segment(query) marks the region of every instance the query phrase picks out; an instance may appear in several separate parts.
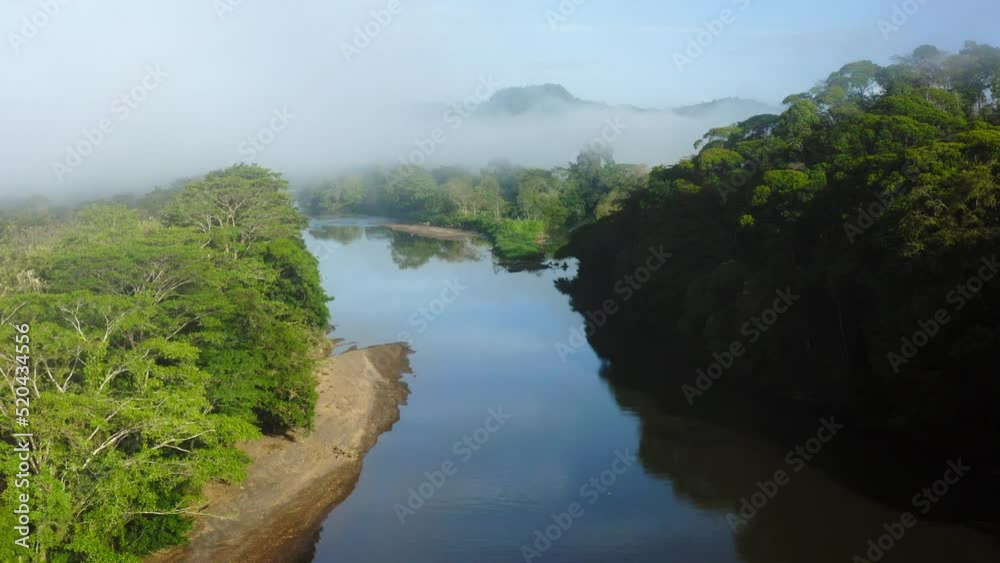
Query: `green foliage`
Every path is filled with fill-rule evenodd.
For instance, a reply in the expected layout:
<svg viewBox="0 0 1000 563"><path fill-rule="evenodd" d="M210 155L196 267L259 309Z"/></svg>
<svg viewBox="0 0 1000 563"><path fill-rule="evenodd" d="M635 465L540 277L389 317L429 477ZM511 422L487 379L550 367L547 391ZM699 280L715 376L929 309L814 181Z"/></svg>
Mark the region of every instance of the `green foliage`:
<svg viewBox="0 0 1000 563"><path fill-rule="evenodd" d="M789 288L803 297L737 364L727 386L752 386L789 401L805 401L851 411L873 426L909 432L927 443L941 444L974 428L973 437L1000 430L1000 419L994 408L1000 387L991 374L1000 357L995 325L999 311L997 287L989 283L960 313L948 301L949 291L977 274L1000 242L1000 49L971 42L953 56L925 45L885 69L867 61L846 65L809 93L788 96L786 110L780 117L760 116L736 125L711 130L699 155L670 167L653 169L648 188L616 204L621 209L576 232L566 252L581 258L578 279L563 285L580 311L599 309L618 281L644 264L649 246L662 246L674 254L669 270L657 274L590 342L607 357L630 366L646 358L656 366L664 354L695 367L736 340L747 342L741 327L773 302L775 288ZM940 308L952 313L952 321L914 358L894 367L886 354L900 351L901 336L912 336ZM659 388L668 375L659 370L647 378ZM664 386L673 392L687 379ZM985 446L971 441L970 450Z"/></svg>
<svg viewBox="0 0 1000 563"><path fill-rule="evenodd" d="M14 342L13 321L30 324L32 370L36 379L30 395L35 458L30 492L36 517L32 537L36 559L53 561L133 561L162 547L182 542L198 509L202 486L211 481L237 482L245 476L246 458L234 444L266 433L311 427L317 397L309 352L315 334L325 326L328 313L315 258L306 251L298 231L304 220L292 209L284 181L272 171L243 165L210 174L155 199L170 202L163 220L144 219L143 203L92 205L55 224L13 223L0 240L0 263L15 275L0 279L0 318L0 341ZM22 490L12 486L17 472L11 397L0 397L0 434L0 506L0 559L14 561L21 554L13 550L12 511ZM16 363L12 347L0 350L0 374L12 385ZM41 244L20 247L22 239L45 225Z"/></svg>
<svg viewBox="0 0 1000 563"><path fill-rule="evenodd" d="M810 182L810 178L806 173L796 170L770 170L764 173L763 180L764 184L771 187L776 194L783 195L793 194L809 186Z"/></svg>
<svg viewBox="0 0 1000 563"><path fill-rule="evenodd" d="M473 229L489 237L494 242L496 254L503 259L514 260L536 259L544 256L548 242L563 240L566 232L587 222L616 213L631 194L647 188L649 172L642 166L616 164L610 151L595 151L587 148L568 167L549 170L517 167L501 160L490 162L478 175L453 166L428 170L409 165L386 171L370 170L346 174L300 193L299 202L306 211L317 216L357 212ZM356 186L363 196L346 198L344 186Z"/></svg>
<svg viewBox="0 0 1000 563"><path fill-rule="evenodd" d="M966 121L961 115L958 97L944 90L934 89L925 92L924 97L913 95L907 96L893 95L880 98L876 107L876 111L889 115L905 115L923 123L935 126L944 133L955 131L966 127Z"/></svg>
<svg viewBox="0 0 1000 563"><path fill-rule="evenodd" d="M756 207L764 206L767 202L773 192L769 186L765 185L760 185L755 188L753 192L752 205Z"/></svg>
<svg viewBox="0 0 1000 563"><path fill-rule="evenodd" d="M500 222L492 232L497 250L500 255L511 260L526 260L537 259L542 255L541 242L544 236L545 225L542 221L532 220L505 220Z"/></svg>
<svg viewBox="0 0 1000 563"><path fill-rule="evenodd" d="M322 289L317 259L305 247L300 238L292 239L287 238L267 242L258 247L259 257L269 269L277 273L277 277L268 292L268 299L294 306L306 315L305 322L313 326L320 326L327 322L329 314L327 303L330 299Z"/></svg>
<svg viewBox="0 0 1000 563"><path fill-rule="evenodd" d="M206 243L237 258L258 242L283 238L295 238L306 224L305 219L293 209L286 182L275 172L253 165L238 164L227 169L209 173L204 179L190 183L182 190L164 214L166 225L194 228L203 235Z"/></svg>

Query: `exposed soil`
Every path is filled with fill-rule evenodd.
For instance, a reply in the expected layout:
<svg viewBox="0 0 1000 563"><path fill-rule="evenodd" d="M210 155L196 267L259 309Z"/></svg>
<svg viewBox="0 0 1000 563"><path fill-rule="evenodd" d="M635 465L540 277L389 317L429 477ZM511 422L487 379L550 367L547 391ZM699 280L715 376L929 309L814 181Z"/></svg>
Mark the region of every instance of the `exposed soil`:
<svg viewBox="0 0 1000 563"><path fill-rule="evenodd" d="M199 518L188 545L159 552L146 559L147 563L179 562L246 563L261 562L276 563L300 561L312 549L316 534L329 511L350 494L361 472L363 457L382 433L389 430L400 417L400 406L406 404L409 388L400 378L409 371L408 348L401 343L353 351L321 360L316 371L319 395L314 431L307 435L297 434L284 437L266 437L238 445L253 459L247 480L240 485L212 484L205 489L206 502L201 511L224 518Z"/></svg>

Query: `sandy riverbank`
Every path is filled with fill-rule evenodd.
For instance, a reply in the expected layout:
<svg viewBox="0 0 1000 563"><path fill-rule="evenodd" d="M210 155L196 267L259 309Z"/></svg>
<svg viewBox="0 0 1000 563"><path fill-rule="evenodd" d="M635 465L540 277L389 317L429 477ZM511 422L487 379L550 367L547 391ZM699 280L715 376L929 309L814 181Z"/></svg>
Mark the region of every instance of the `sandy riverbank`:
<svg viewBox="0 0 1000 563"><path fill-rule="evenodd" d="M384 226L398 232L403 232L440 240L463 240L470 237L478 237L478 233L456 229L418 224L385 223Z"/></svg>
<svg viewBox="0 0 1000 563"><path fill-rule="evenodd" d="M232 519L199 519L189 545L161 552L146 559L146 563L181 562L296 562L313 547L315 533L330 510L350 494L360 474L363 457L382 433L390 429L400 416L400 406L405 404L410 389L400 378L409 371L408 350L401 343L348 352L321 360L316 371L319 395L314 433L292 439L268 437L241 444L241 448L253 459L248 478L241 486L213 485L206 489L206 503L201 512L224 516Z"/></svg>

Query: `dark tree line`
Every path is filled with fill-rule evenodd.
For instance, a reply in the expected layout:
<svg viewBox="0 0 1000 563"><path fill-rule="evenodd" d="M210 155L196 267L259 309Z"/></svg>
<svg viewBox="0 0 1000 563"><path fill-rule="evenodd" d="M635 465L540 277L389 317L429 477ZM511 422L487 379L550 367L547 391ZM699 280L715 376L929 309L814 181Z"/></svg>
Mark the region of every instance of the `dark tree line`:
<svg viewBox="0 0 1000 563"><path fill-rule="evenodd" d="M580 277L563 285L580 311L595 310L614 292L615 283L642 264L653 245L673 253L668 270L657 275L590 341L608 359L637 369L619 369L638 384L658 387L664 397L686 404L681 384L694 384L696 369L706 367L735 340L747 341L739 328L766 309L776 290L790 288L802 297L707 393L755 390L792 404L822 406L853 414L862 424L903 433L925 444L965 445L982 452L1000 427L995 407L1000 385L993 373L1000 358L1000 280L989 281L1000 232L1000 49L969 42L960 53L948 54L928 45L884 68L867 61L848 64L806 93L789 96L782 115L762 115L708 132L694 157L650 172L647 186L624 201L622 210L576 232L566 253L581 258Z"/></svg>

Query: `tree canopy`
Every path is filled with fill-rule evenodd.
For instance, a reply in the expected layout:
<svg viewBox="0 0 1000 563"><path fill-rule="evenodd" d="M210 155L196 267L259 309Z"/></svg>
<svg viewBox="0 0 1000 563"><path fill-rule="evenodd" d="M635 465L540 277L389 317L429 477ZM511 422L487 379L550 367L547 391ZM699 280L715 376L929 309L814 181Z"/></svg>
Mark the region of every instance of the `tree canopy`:
<svg viewBox="0 0 1000 563"><path fill-rule="evenodd" d="M30 325L32 468L31 495L37 516L31 547L40 561L134 561L159 548L181 542L199 508L202 485L210 481L238 482L244 476L247 459L234 445L239 440L311 426L316 399L310 354L327 323L326 296L320 286L317 260L305 249L299 230L304 220L293 210L285 182L273 171L241 164L152 197L165 206L162 219L149 219L140 200L132 208L119 204L97 204L31 222L20 216L9 222L0 239L0 339L11 344L0 349L0 375L12 390L15 382L14 323ZM17 471L16 439L0 440L0 502L3 506L0 559L17 561L11 517L22 490L11 485ZM15 434L13 393L0 397L2 435ZM25 236L42 233L35 245L22 246Z"/></svg>
<svg viewBox="0 0 1000 563"><path fill-rule="evenodd" d="M732 389L758 388L789 401L803 401L851 412L874 426L918 435L928 443L943 444L965 435L974 449L978 437L1000 428L993 404L1000 390L992 372L998 358L997 287L987 282L974 295L968 288L995 256L1000 229L1000 49L971 42L955 55L924 45L885 68L864 60L844 66L808 92L789 96L781 116L763 115L707 132L693 158L651 171L646 189L635 190L616 212L576 231L564 254L581 258L579 278L561 284L581 311L600 309L619 281L642 265L648 248L662 246L674 254L668 271L655 275L590 342L604 355L619 363L656 362L663 352L693 368L673 377L658 370L635 370L646 384L664 385L671 397L683 400L682 384L693 382L694 368L746 335L739 329L762 311L777 289L793 288L803 299L755 344L726 378ZM950 314L927 347L911 354L903 338L912 338L940 309Z"/></svg>

